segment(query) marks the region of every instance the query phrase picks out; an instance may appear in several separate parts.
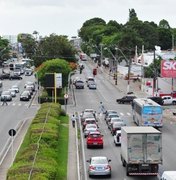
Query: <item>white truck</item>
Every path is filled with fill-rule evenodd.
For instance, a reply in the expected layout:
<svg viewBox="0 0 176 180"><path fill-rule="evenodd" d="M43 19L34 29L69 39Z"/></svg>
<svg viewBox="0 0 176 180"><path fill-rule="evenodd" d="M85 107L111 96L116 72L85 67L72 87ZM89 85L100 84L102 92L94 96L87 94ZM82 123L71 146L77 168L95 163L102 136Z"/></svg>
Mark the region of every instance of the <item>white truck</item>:
<svg viewBox="0 0 176 180"><path fill-rule="evenodd" d="M152 176L150 175L157 176L158 174L159 164L162 164L162 133L156 129L152 127L142 127L128 126L126 127L122 127L121 130L121 157L122 165L127 168L126 169L126 174L127 176L132 175L147 175Z"/></svg>
<svg viewBox="0 0 176 180"><path fill-rule="evenodd" d="M173 105L171 104L176 105L176 98L171 97L173 96L165 95L167 96L162 96L163 104L164 105Z"/></svg>

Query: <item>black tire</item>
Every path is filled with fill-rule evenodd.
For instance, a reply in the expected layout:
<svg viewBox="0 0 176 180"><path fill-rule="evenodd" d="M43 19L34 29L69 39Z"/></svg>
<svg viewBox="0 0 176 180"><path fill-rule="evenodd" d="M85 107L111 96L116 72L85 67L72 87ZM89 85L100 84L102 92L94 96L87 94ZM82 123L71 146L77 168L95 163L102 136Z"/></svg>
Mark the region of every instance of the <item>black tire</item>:
<svg viewBox="0 0 176 180"><path fill-rule="evenodd" d="M126 165L126 176L129 176L128 167L128 165Z"/></svg>
<svg viewBox="0 0 176 180"><path fill-rule="evenodd" d="M176 101L173 101L173 105L176 105Z"/></svg>

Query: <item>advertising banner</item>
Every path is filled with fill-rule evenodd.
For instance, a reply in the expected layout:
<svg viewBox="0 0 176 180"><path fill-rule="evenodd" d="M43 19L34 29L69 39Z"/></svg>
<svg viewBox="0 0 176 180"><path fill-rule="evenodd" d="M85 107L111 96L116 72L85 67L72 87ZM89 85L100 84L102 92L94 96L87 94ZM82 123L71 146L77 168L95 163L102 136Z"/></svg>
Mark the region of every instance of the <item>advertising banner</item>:
<svg viewBox="0 0 176 180"><path fill-rule="evenodd" d="M162 60L161 63L161 77L165 77L174 78L176 77L176 61L172 60Z"/></svg>
<svg viewBox="0 0 176 180"><path fill-rule="evenodd" d="M56 73L55 76L55 82L56 84L55 83L56 88L62 88L62 73Z"/></svg>

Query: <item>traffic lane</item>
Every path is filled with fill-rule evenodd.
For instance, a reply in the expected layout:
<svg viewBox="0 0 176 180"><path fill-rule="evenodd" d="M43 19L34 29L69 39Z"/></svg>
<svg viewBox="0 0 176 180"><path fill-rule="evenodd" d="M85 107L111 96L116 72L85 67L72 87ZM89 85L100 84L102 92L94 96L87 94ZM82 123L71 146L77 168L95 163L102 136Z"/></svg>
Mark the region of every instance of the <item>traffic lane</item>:
<svg viewBox="0 0 176 180"><path fill-rule="evenodd" d="M139 178L135 177L137 176L130 177L126 177L126 170L122 165L120 155L121 151L121 147L119 146L116 147L113 141L113 137L110 132L104 120L104 116L102 116L99 120L98 125L99 123L99 128L100 132L104 135L104 148L102 149L98 149L94 148L90 149L91 148L87 149L86 144L86 139L83 135L81 136L84 140L84 144L83 147L85 152L86 160L90 159L90 157L95 156L106 156L113 161L110 162L112 169L112 175L111 179L141 179L141 177ZM155 177L148 177L144 179L158 179ZM88 163L86 163L86 169L88 169ZM103 179L107 179L106 177L104 178L100 178ZM87 179L89 179L89 178L87 174Z"/></svg>
<svg viewBox="0 0 176 180"><path fill-rule="evenodd" d="M107 125L102 121L101 131L104 132L105 146L106 147L108 147L101 150L101 151L103 154L112 159L117 159L113 162L110 163L112 163L112 167L113 171L115 168L115 174L118 166L120 170L119 170L118 174L116 174L112 175L113 178L113 175L115 180L117 177L120 179L124 179L126 176L125 168L121 165L121 162L119 154L121 153L116 153L118 149L114 149L117 147L114 147L113 142L113 138L108 129L107 130ZM89 92L90 93L88 89L83 89L85 90L78 90L76 91L76 95L78 95L78 97L76 97L77 101L77 105L80 107L76 109L82 108L80 109L84 110L86 108L90 108L90 107L94 108L95 107L97 108L97 100L99 96L99 95L95 94L100 92L96 91L94 91L94 93L90 96ZM88 153L86 149L85 150L85 159L89 159L91 155L92 156L97 155L95 154L96 152L98 156L100 151L93 151L88 150ZM115 107L119 107L121 106L116 103L115 104L111 103L111 108L109 109L115 109ZM88 168L88 164L86 162L86 169ZM152 177L152 179L155 179L155 177ZM110 93L110 97L112 94L113 93ZM99 100L98 100L99 103L101 101ZM123 108L125 111L124 105ZM136 179L136 176L135 178L132 179ZM84 146L85 148L85 143ZM121 174L121 177L118 176L120 176ZM100 88L99 90L101 90ZM87 177L88 179L88 176Z"/></svg>
<svg viewBox="0 0 176 180"><path fill-rule="evenodd" d="M169 121L171 120L165 118L163 128L161 129L162 135L163 149L162 147L163 153L163 165L161 167L162 170L172 170L176 169L176 165L174 159L173 161L173 157L175 157L176 147L175 143L176 131L176 122L174 123Z"/></svg>
<svg viewBox="0 0 176 180"><path fill-rule="evenodd" d="M8 106L5 105L0 108L1 119L0 134L0 153L3 148L9 136L8 134L8 130L12 128L15 129L19 122L20 122L27 118L33 117L33 116L36 112L37 109L36 108L32 108L32 110L33 112L30 111L28 107L30 102L20 102L19 95L21 93L17 93L17 97L15 98L13 98L11 102L7 102L8 104ZM13 82L13 84L17 81L10 82L12 81L7 81L4 83L6 88L10 88L12 84ZM24 82L20 82L22 88L24 86Z"/></svg>

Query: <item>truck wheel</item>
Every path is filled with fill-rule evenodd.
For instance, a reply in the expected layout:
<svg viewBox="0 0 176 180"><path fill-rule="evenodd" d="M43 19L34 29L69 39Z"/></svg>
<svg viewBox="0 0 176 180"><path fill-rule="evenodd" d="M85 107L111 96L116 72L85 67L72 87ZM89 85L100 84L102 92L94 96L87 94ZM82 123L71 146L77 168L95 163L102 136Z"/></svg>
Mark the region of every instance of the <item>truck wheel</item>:
<svg viewBox="0 0 176 180"><path fill-rule="evenodd" d="M128 165L126 165L126 176L129 176L128 167Z"/></svg>
<svg viewBox="0 0 176 180"><path fill-rule="evenodd" d="M125 161L122 157L121 155L122 166L125 167L126 165Z"/></svg>
<svg viewBox="0 0 176 180"><path fill-rule="evenodd" d="M173 101L173 105L176 105L176 101Z"/></svg>

